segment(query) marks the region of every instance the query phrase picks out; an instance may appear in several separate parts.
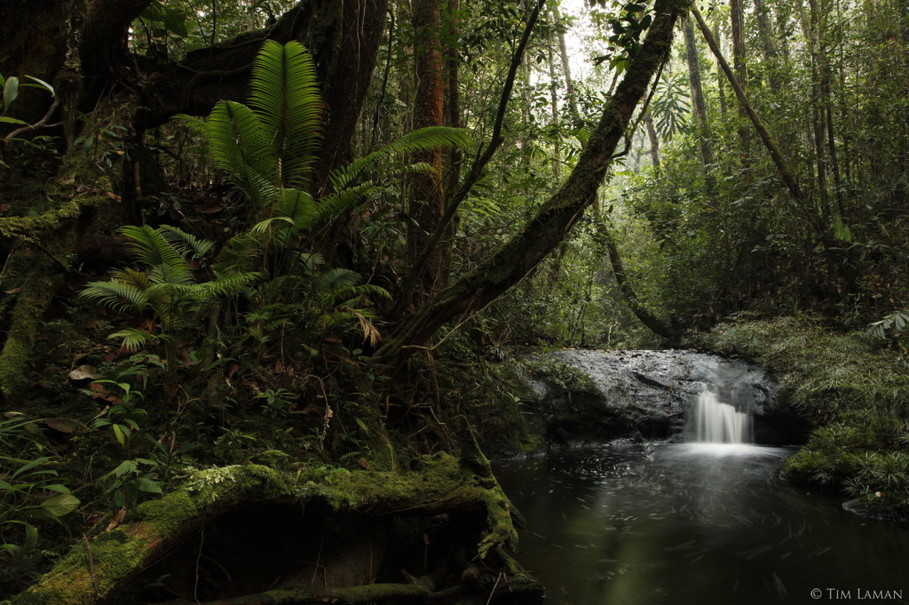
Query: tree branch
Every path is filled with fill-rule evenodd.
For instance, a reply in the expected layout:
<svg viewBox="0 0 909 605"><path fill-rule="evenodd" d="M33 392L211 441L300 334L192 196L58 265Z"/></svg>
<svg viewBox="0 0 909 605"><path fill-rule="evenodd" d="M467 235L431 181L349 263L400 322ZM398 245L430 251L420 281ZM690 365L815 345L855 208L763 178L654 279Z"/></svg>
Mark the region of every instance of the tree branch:
<svg viewBox="0 0 909 605"><path fill-rule="evenodd" d="M675 22L684 11L682 0L657 0L654 18L642 47L634 57L615 93L604 108L599 122L592 133L567 181L542 207L536 216L509 242L476 269L438 295L432 302L398 326L393 335L373 358L381 363L396 363L404 360L412 349L403 349L406 345L425 344L443 324L460 315L470 315L479 312L528 275L563 239L587 207L591 205L610 165L616 148L627 130L635 109L646 94L651 80L669 56Z"/></svg>

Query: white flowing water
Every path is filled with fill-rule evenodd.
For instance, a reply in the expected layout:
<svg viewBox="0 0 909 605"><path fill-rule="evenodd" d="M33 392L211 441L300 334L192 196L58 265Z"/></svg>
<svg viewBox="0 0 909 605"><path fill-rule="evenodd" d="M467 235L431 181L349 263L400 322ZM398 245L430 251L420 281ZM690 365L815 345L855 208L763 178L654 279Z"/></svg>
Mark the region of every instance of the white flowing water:
<svg viewBox="0 0 909 605"><path fill-rule="evenodd" d="M753 441L752 435L751 414L747 412L738 410L735 406L721 401L718 392L708 386L698 394L694 407L693 422L696 442L709 443L745 444Z"/></svg>

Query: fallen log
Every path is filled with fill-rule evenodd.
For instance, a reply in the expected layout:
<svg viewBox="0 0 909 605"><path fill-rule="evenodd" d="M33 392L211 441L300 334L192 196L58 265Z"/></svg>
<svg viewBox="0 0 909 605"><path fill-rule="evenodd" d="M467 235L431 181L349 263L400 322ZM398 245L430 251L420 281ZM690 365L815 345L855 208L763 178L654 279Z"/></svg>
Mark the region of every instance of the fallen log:
<svg viewBox="0 0 909 605"><path fill-rule="evenodd" d="M543 589L504 552L516 542L510 503L493 478L445 453L417 459L414 470L399 472L354 470L325 466L290 472L257 465L240 465L197 471L178 489L161 498L141 504L119 525L77 545L31 588L7 601L8 605L86 605L148 603L227 605L338 603L447 603L468 593L483 594L482 602L537 603ZM471 582L464 581L455 561L468 560L481 571ZM435 575L433 582L413 582L409 571Z"/></svg>

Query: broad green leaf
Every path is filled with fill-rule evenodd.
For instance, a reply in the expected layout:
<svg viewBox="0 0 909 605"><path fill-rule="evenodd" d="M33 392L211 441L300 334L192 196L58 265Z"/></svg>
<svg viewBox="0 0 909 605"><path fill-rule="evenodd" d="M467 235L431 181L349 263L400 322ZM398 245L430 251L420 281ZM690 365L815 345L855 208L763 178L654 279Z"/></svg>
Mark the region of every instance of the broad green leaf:
<svg viewBox="0 0 909 605"><path fill-rule="evenodd" d="M145 477L141 477L135 480L135 486L141 491L148 493L163 494L162 486L157 482Z"/></svg>
<svg viewBox="0 0 909 605"><path fill-rule="evenodd" d="M5 123L19 125L28 125L28 123L22 120L14 118L4 116L0 116L0 123Z"/></svg>
<svg viewBox="0 0 909 605"><path fill-rule="evenodd" d="M112 427L115 437L120 444L125 447L127 438L129 434L127 429L123 425L117 424L113 424Z"/></svg>
<svg viewBox="0 0 909 605"><path fill-rule="evenodd" d="M8 110L9 107L14 100L18 97L19 89L19 78L14 76L7 78L3 88L3 99L4 111Z"/></svg>
<svg viewBox="0 0 909 605"><path fill-rule="evenodd" d="M63 516L76 509L80 505L80 500L71 494L59 494L46 500L41 504L41 508L53 516L58 517Z"/></svg>

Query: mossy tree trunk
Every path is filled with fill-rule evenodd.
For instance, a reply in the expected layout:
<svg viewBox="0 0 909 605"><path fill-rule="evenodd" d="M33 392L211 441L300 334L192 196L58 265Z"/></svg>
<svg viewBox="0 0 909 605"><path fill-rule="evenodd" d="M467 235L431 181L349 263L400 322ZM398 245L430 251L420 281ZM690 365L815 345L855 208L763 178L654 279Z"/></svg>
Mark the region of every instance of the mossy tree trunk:
<svg viewBox="0 0 909 605"><path fill-rule="evenodd" d="M428 599L474 591L493 602L499 582L487 587L438 577L414 578L402 573L399 583L375 578L381 561L374 561L372 547L365 553L370 571L364 584L337 586L320 580L333 564L339 569L352 564L350 558L329 559L329 547L314 530L338 515L353 520L363 534L372 526L391 528L390 519L396 515L403 519L430 518L470 513L477 534L452 532L454 543L440 546L443 552L454 546L462 553L457 560L485 566L494 576L505 574L502 590L524 591L531 601L541 598L541 588L501 549L514 546L516 538L509 501L490 474L485 458L479 466L442 453L417 460L417 470L406 472L353 471L319 468L290 473L255 465L224 467L197 472L178 490L139 506L125 522L77 545L31 588L10 600L9 605L89 605L97 603L124 602L128 595L142 594L141 576L157 578L164 571L151 568L166 557L173 557L172 566L179 571L182 559L178 548L188 542L189 559L183 567L197 565L204 546L197 536L210 524L231 514L258 511L235 526L238 532L255 519L282 514L289 521L316 515L315 524L305 525L299 539L312 541L324 558L314 564L297 555L286 569L265 569L265 574L231 579L218 588L221 597L204 601L211 604L288 603L381 603L413 598ZM179 597L172 604L198 603L198 574L188 599ZM428 537L417 541L417 560L423 559L430 543ZM270 535L260 543L269 549L281 543L281 535ZM308 566L320 573L292 574L295 565ZM251 553L246 562L275 553ZM436 557L445 562L445 552Z"/></svg>

